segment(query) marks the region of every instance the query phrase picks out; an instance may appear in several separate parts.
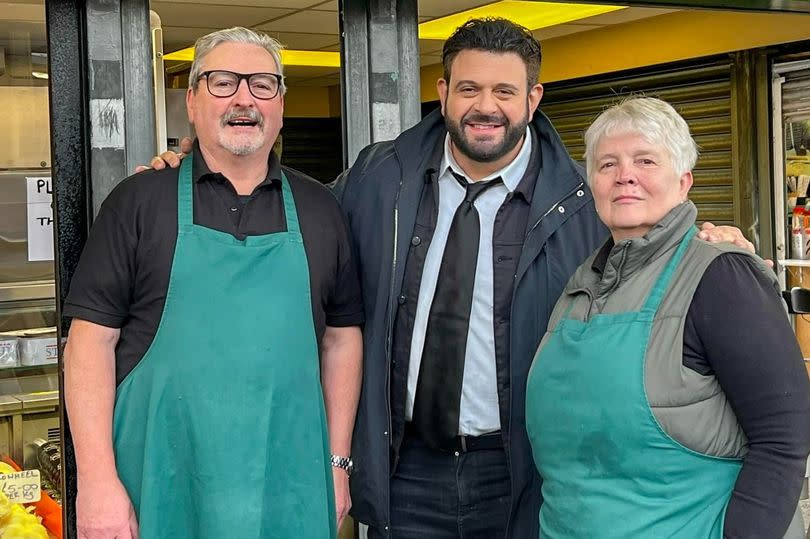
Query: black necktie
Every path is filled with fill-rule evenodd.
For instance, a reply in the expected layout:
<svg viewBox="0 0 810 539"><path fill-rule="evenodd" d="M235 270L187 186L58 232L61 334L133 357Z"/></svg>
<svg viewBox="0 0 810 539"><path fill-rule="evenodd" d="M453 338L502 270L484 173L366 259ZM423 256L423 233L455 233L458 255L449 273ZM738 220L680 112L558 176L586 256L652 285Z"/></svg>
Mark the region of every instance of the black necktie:
<svg viewBox="0 0 810 539"><path fill-rule="evenodd" d="M429 314L414 403L412 423L421 438L431 447L438 449L450 447L450 443L458 434L460 405L466 348L479 245L480 231L479 216L473 202L486 189L501 183L501 177L485 182L468 183L465 178L454 175L466 189L466 197L456 210L449 232L440 267L437 284Z"/></svg>

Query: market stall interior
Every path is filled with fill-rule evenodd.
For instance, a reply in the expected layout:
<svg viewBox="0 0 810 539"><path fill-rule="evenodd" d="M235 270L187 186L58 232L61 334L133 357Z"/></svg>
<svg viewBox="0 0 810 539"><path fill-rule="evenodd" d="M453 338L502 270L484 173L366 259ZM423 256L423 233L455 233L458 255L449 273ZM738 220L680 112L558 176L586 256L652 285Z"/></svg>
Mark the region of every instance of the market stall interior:
<svg viewBox="0 0 810 539"><path fill-rule="evenodd" d="M810 68L810 13L766 13L773 2L756 2L763 12L712 10L734 2L664 1L610 3L536 2L473 0L418 0L419 99L424 113L436 107L435 80L442 75L441 52L445 37L468 18L493 15L511 18L530 28L545 48L540 78L548 90L540 107L549 115L575 159L581 157L583 129L606 104L627 91L642 91L675 102L703 146L692 196L703 218L753 229L767 255L785 262L792 277L783 286L810 286ZM57 326L54 274L54 235L46 0L13 0L0 4L0 193L0 456L27 470L39 470L50 499L60 501L63 492ZM152 9L156 150L176 147L182 137L191 134L185 111L185 94L194 39L217 29L238 25L265 31L287 46L284 58L287 87L282 143L278 149L283 163L328 183L347 165L346 138L342 125L340 0L136 0ZM117 81L92 87L85 105L95 116L87 121L87 146L104 158L128 146L123 99L118 95L128 76L120 62L121 35L98 57L88 58L94 81ZM88 174L82 218L88 221L120 174L98 157ZM107 34L99 30L124 2L92 0L80 4L92 39L103 40ZM756 76L771 82L772 105L757 101ZM797 314L797 333L810 357L810 324ZM756 163L757 138L769 141L768 129L774 134L772 152L767 148ZM762 118L765 105L765 132L750 127ZM760 56L766 60L762 72L753 67Z"/></svg>
<svg viewBox="0 0 810 539"><path fill-rule="evenodd" d="M54 235L51 205L51 161L49 127L47 49L44 1L0 5L0 103L4 112L0 121L0 461L0 473L3 478L0 500L37 502L30 505L45 525L19 507L12 511L0 511L0 537L14 526L24 526L35 537L62 537L61 492L61 464L53 240ZM37 471L37 486L31 482L24 490L11 479L22 468Z"/></svg>

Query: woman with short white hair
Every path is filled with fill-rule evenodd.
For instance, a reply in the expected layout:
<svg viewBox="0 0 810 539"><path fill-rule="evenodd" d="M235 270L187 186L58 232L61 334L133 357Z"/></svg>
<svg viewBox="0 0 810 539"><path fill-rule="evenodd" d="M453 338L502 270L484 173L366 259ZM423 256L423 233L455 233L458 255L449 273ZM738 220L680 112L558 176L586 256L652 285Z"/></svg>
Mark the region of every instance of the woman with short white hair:
<svg viewBox="0 0 810 539"><path fill-rule="evenodd" d="M598 214L612 233L607 242L578 268L556 306L530 372L527 391L526 422L538 470L543 479L540 524L542 538L699 538L746 537L762 539L803 536L801 517L796 511L810 440L810 388L800 352L782 306L773 272L757 257L727 244L712 244L695 237L696 206L687 199L698 152L685 120L668 104L657 99L636 96L605 110L585 134L587 174Z"/></svg>

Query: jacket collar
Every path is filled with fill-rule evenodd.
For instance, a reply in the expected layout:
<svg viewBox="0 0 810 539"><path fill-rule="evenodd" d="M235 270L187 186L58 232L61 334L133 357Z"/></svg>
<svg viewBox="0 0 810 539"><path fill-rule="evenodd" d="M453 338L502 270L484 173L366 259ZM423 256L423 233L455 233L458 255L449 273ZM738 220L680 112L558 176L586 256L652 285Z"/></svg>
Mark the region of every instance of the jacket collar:
<svg viewBox="0 0 810 539"><path fill-rule="evenodd" d="M539 154L533 156L529 168L538 167L532 191L527 199L531 200L526 231L526 239L518 263L515 290L525 272L541 251L545 242L558 225L535 227L558 204L581 189L586 193L588 188L584 184L584 169L571 159L560 137L545 114L538 109L532 120L534 148ZM422 188L428 174L436 172L431 166L431 159L435 160L435 153L426 149L434 150L443 140L447 132L441 112L438 108L413 127L402 133L393 143L394 151L401 170L400 183L397 195L396 252L397 261L404 259L414 226ZM398 264L395 278L395 285L399 290L404 274L404 264ZM581 196L580 204L589 203L590 197Z"/></svg>
<svg viewBox="0 0 810 539"><path fill-rule="evenodd" d="M608 239L593 258L591 264L583 267L586 271L578 271L568 288L570 290L585 288L591 288L598 297L612 290L639 270L677 246L683 237L694 224L697 216L697 209L691 201L687 201L670 210L644 237L628 239L615 243L612 238Z"/></svg>
<svg viewBox="0 0 810 539"><path fill-rule="evenodd" d="M441 162L442 143L447 132L440 109L436 109L414 126L400 134L394 141L394 147L402 172L402 177L406 179L417 177L423 178L426 172L431 170L437 172Z"/></svg>
<svg viewBox="0 0 810 539"><path fill-rule="evenodd" d="M584 170L571 159L559 135L546 115L538 108L531 122L533 140L532 163L538 160L541 165L533 186L527 186L524 178L519 188L527 200L531 201L530 220L533 224L549 207L583 182ZM444 138L447 133L440 109L436 109L413 127L400 134L394 142L394 148L402 171L403 179L422 178L431 171L438 172L441 153L437 155L435 151L437 147L442 151ZM542 173L543 171L553 171L554 175ZM427 147L432 151L424 151Z"/></svg>
<svg viewBox="0 0 810 539"><path fill-rule="evenodd" d="M195 183L201 183L205 181L214 181L222 183L229 183L229 181L221 172L212 172L208 166L203 156L199 146L199 142L196 138L193 143L193 148L192 177ZM268 158L268 169L267 174L264 180L256 186L256 189L275 184L280 184L282 171L280 162L278 157L274 151L270 151Z"/></svg>
<svg viewBox="0 0 810 539"><path fill-rule="evenodd" d="M538 109L531 124L535 127L542 166L540 170L533 195L528 226L532 226L536 222L556 203L584 184L584 169L571 158L559 135L546 115Z"/></svg>

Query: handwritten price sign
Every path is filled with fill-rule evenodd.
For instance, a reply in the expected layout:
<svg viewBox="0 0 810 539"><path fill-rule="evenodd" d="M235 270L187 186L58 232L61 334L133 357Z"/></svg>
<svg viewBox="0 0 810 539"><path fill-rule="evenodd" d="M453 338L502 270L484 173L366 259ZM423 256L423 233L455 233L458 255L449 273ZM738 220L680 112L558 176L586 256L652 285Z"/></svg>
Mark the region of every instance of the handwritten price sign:
<svg viewBox="0 0 810 539"><path fill-rule="evenodd" d="M41 498L41 482L39 470L26 470L9 474L0 474L0 489L8 498L12 503L30 503L39 501Z"/></svg>

